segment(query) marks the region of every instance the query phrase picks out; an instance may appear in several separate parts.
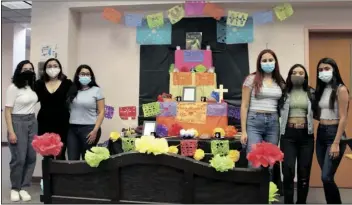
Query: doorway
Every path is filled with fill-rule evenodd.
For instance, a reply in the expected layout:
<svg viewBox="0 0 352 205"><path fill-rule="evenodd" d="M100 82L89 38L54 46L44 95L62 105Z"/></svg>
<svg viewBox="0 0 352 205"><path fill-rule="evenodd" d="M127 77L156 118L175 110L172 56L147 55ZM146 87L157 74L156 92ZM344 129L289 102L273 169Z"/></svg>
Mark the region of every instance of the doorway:
<svg viewBox="0 0 352 205"><path fill-rule="evenodd" d="M325 31L309 31L309 82L312 87L315 87L316 83L317 68L317 64L320 59L326 57L332 58L337 62L342 79L350 91L350 97L352 90L352 81L351 77L352 71L352 31L341 32ZM339 188L352 188L352 180L347 180L351 173L352 167L352 161L344 156L335 176L335 180ZM317 162L316 155L314 152L313 163L311 172L310 187L322 187L320 168ZM351 110L350 108L347 127L346 126L347 137L352 138L352 117ZM345 154L352 153L351 148L347 148ZM315 138L318 124L317 120L315 123ZM350 101L350 107L352 106L351 99Z"/></svg>

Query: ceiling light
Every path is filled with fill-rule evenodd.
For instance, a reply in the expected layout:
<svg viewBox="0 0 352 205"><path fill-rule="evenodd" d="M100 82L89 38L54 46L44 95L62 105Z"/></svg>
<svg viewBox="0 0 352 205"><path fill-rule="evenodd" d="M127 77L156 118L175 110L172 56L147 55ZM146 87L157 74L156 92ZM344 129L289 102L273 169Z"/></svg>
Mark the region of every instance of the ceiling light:
<svg viewBox="0 0 352 205"><path fill-rule="evenodd" d="M10 2L2 2L2 6L4 6L10 9L31 9L32 7L31 3L33 2L30 1L14 1Z"/></svg>

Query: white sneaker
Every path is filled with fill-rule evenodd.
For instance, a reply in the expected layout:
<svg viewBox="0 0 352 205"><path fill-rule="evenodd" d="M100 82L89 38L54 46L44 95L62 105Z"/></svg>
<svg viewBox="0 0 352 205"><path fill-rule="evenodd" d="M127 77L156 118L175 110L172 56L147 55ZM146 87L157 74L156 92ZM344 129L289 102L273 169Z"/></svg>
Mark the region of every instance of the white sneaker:
<svg viewBox="0 0 352 205"><path fill-rule="evenodd" d="M19 192L15 190L11 190L10 194L10 198L12 202L18 202L20 199Z"/></svg>
<svg viewBox="0 0 352 205"><path fill-rule="evenodd" d="M30 201L31 200L31 196L29 195L27 191L23 190L20 190L19 192L20 198L21 196L22 201L27 202L25 201Z"/></svg>

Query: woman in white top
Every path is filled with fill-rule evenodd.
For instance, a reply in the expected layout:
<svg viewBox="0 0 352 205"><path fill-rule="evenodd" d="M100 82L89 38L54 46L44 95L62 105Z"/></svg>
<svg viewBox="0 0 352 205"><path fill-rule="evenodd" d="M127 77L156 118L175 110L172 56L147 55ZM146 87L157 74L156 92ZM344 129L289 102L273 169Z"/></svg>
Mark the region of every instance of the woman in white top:
<svg viewBox="0 0 352 205"><path fill-rule="evenodd" d="M35 117L35 105L38 100L36 93L33 90L35 80L35 76L33 64L29 60L24 60L18 64L13 76L12 83L8 88L6 93L5 116L7 125L9 146L11 154L10 169L10 178L12 186L11 195L11 201L19 201L20 197L24 201L30 201L31 197L26 190L30 186L36 162L36 154L31 144L34 136L37 134L37 121Z"/></svg>

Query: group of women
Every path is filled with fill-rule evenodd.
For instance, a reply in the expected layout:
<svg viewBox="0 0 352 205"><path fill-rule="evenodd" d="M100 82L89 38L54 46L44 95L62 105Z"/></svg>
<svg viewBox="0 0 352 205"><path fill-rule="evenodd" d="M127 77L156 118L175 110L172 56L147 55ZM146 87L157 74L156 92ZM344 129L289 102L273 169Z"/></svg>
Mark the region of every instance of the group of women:
<svg viewBox="0 0 352 205"><path fill-rule="evenodd" d="M334 176L339 165L346 147L341 141L345 138L345 130L347 121L349 98L349 92L340 75L338 66L332 58L324 58L319 61L317 66L316 91L308 85L308 76L307 71L303 65L297 64L292 66L285 82L280 73L278 59L273 51L267 49L260 53L257 60L257 70L246 78L242 89L241 122L242 131L241 142L249 153L253 144L264 141L276 144L280 143L280 147L285 156L282 165L284 192L284 203L289 204L294 204L294 184L296 160L297 160L297 203L302 204L306 203L309 187L310 174L314 149L314 137L313 118L319 121L317 136L315 144L318 163L322 171L322 180L327 204L342 204L339 190L334 180Z"/></svg>
<svg viewBox="0 0 352 205"><path fill-rule="evenodd" d="M73 81L69 80L63 73L61 63L56 59L50 59L45 62L41 78L37 81L33 64L27 60L20 62L17 66L12 79L12 84L8 87L6 95L5 112L5 117L7 125L9 146L11 154L10 169L11 191L10 195L11 201L30 201L31 197L27 189L30 185L36 162L36 154L31 144L35 135L41 135L45 133L55 133L60 135L63 146L61 153L55 158L65 160L67 146L68 160L78 160L82 157L83 159L86 151L98 143L101 133L100 128L104 118L104 108L105 106L103 94L96 82L94 73L90 66L86 65L80 65L77 69ZM35 107L38 101L40 104L40 108L37 118L35 116Z"/></svg>

